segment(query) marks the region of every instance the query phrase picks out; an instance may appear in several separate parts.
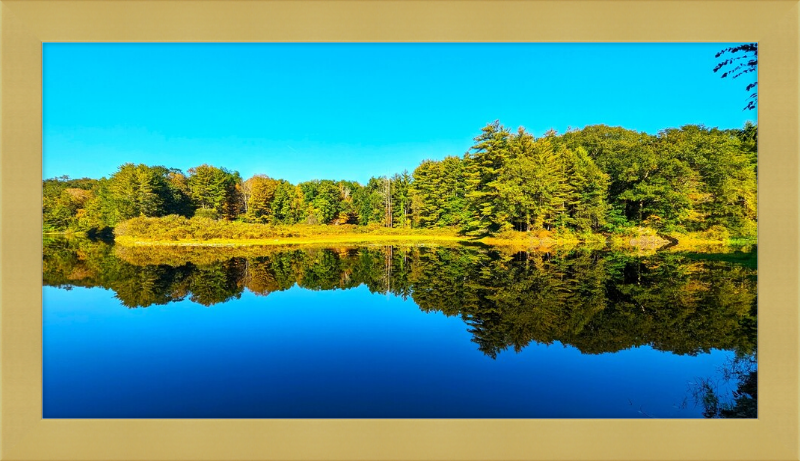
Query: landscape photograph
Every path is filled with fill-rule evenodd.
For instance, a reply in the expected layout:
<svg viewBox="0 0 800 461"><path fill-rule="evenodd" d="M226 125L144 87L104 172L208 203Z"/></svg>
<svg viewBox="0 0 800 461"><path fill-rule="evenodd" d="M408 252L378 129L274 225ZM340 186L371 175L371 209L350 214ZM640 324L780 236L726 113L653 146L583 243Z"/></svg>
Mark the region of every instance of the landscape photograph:
<svg viewBox="0 0 800 461"><path fill-rule="evenodd" d="M43 268L43 418L757 418L758 46L750 43L47 43L43 44L42 264Z"/></svg>

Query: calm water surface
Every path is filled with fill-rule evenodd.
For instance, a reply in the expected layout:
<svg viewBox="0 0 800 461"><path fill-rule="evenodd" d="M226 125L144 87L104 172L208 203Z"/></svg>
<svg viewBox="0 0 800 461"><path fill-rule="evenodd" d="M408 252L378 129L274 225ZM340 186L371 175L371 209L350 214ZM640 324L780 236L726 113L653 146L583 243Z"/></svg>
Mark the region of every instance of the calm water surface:
<svg viewBox="0 0 800 461"><path fill-rule="evenodd" d="M252 418L695 418L704 416L690 396L698 379L713 377L733 358L756 352L756 253L635 255L604 252L511 253L480 247L357 247L320 249L128 248L77 239L44 242L44 418Z"/></svg>

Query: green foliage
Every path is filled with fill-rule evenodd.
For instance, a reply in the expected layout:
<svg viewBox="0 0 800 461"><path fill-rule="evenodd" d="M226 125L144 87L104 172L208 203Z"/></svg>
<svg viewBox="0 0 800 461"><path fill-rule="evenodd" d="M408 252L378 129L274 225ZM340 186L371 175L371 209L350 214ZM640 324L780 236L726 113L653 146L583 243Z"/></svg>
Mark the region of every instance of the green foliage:
<svg viewBox="0 0 800 461"><path fill-rule="evenodd" d="M412 178L407 171L403 171L402 174L394 174L390 180L390 195L389 208L392 227L406 228L410 228L412 224L412 197L411 184Z"/></svg>
<svg viewBox="0 0 800 461"><path fill-rule="evenodd" d="M693 220L686 225L691 230L700 230L719 225L725 226L738 235L749 236L754 235L755 228L749 224L755 223L757 202L756 191L756 173L752 162L739 137L728 132L690 125L677 129L664 130L660 135L661 152L668 152L698 176L692 190L687 194L693 214Z"/></svg>
<svg viewBox="0 0 800 461"><path fill-rule="evenodd" d="M412 172L372 178L364 185L354 181L313 180L296 184L258 174L243 182L237 172L207 165L191 168L186 176L179 170L156 166L124 164L110 178L73 180L65 177L43 181L43 228L48 231L80 231L109 229L130 218L175 215L282 225L351 225L407 229L424 228L455 228L472 237L513 231L591 234L600 231L628 234L635 228L648 227L660 233L700 233L714 229L711 235L750 239L757 235L757 125L747 124L740 130L721 130L692 125L664 130L655 135L602 125L589 126L559 135L551 131L538 139L521 128L513 135L497 121L484 127L469 152L462 157L448 156L441 160L423 160Z"/></svg>
<svg viewBox="0 0 800 461"><path fill-rule="evenodd" d="M353 198L355 210L357 211L359 224L364 225L368 225L374 223L385 225L387 221L387 178L370 177L367 185L357 191Z"/></svg>
<svg viewBox="0 0 800 461"><path fill-rule="evenodd" d="M299 187L294 186L287 181L281 180L277 186L275 192L271 207L272 211L272 223L291 224L302 222L306 216L306 208L303 203L303 194Z"/></svg>
<svg viewBox="0 0 800 461"><path fill-rule="evenodd" d="M199 219L218 220L220 216L216 209L205 209L201 208L196 210L193 217Z"/></svg>
<svg viewBox="0 0 800 461"><path fill-rule="evenodd" d="M94 199L95 194L93 190L99 181L87 178L79 179L71 179L65 175L59 178L48 179L43 181L43 229L47 231L60 231L67 230L78 231L87 229L87 208Z"/></svg>
<svg viewBox="0 0 800 461"><path fill-rule="evenodd" d="M756 127L746 125L743 130L725 131L690 125L677 129L667 129L655 136L623 129L598 125L566 133L559 141L571 148L584 148L600 169L609 176L608 200L611 207L607 215L612 230L632 225L648 225L665 231L703 230L715 225L726 226L734 235L754 236L756 215L755 145ZM745 146L742 139L748 140Z"/></svg>
<svg viewBox="0 0 800 461"><path fill-rule="evenodd" d="M563 156L555 151L550 136L536 140L521 128L518 133L509 143L509 160L501 166L498 178L487 185L497 192L496 215L502 218L501 230L508 230L513 222L518 230L541 229L559 224L565 224L566 205L572 192L572 188L566 175L566 166Z"/></svg>
<svg viewBox="0 0 800 461"><path fill-rule="evenodd" d="M224 168L219 168L204 164L200 166L189 169L188 187L190 196L194 203L196 208L216 210L219 214L227 219L234 219L239 213L242 201L241 182L238 172L232 172Z"/></svg>
<svg viewBox="0 0 800 461"><path fill-rule="evenodd" d="M152 168L142 164L138 165L124 164L110 179L108 187L116 214L115 218L117 222L137 216L160 216L165 214L165 192L168 187L166 179L156 167Z"/></svg>
<svg viewBox="0 0 800 461"><path fill-rule="evenodd" d="M167 190L163 197L166 205L165 214L176 214L184 216L190 216L194 210L190 196L190 191L188 183L188 178L178 169L172 168L166 171L167 186Z"/></svg>
<svg viewBox="0 0 800 461"><path fill-rule="evenodd" d="M339 217L341 209L340 203L342 199L342 193L339 186L331 180L316 180L300 183L298 186L302 194L302 201L305 206L305 211L306 223L311 224L329 224Z"/></svg>
<svg viewBox="0 0 800 461"><path fill-rule="evenodd" d="M579 146L574 149L567 148L552 131L538 140L521 128L516 135L503 135L500 126L489 125L477 149L483 153L500 145L505 149L491 168L492 173L487 173L481 177L493 178L481 186L476 179L486 161L468 155L467 160L471 173L467 196L471 218L463 228L468 233L497 232L512 229L529 231L538 229L571 228L584 232L598 230L604 225L609 208L606 201L608 178L588 155L586 149ZM488 214L482 217L475 213L479 209ZM492 143L483 138L498 141Z"/></svg>
<svg viewBox="0 0 800 461"><path fill-rule="evenodd" d="M601 170L589 156L585 148L579 147L574 150L565 149L564 153L568 183L571 189L571 193L567 202L567 210L573 226L580 231L597 231L605 225L609 217L610 208L607 202L607 192L609 180L609 176Z"/></svg>
<svg viewBox="0 0 800 461"><path fill-rule="evenodd" d="M354 181L339 181L338 185L340 192L341 200L339 204L340 209L337 224L355 224L359 223L359 215L356 203L356 198L359 194L362 188L360 184Z"/></svg>
<svg viewBox="0 0 800 461"><path fill-rule="evenodd" d="M731 134L739 138L741 145L741 149L749 161L753 170L757 172L757 149L758 137L757 133L758 131L757 126L749 121L747 121L741 130L732 130Z"/></svg>
<svg viewBox="0 0 800 461"><path fill-rule="evenodd" d="M458 157L450 156L440 161L425 160L414 170L409 190L411 198L412 218L416 226L423 227L456 227L462 225L467 217L465 213L466 201L465 192L464 161Z"/></svg>
<svg viewBox="0 0 800 461"><path fill-rule="evenodd" d="M75 224L63 223L51 226L56 230L67 228L78 228L82 230L101 229L114 226L120 221L138 216L164 216L168 214L189 214L191 210L183 176L178 170L170 170L161 166L150 167L145 165L123 164L109 179L93 180L82 180L84 185L92 188L79 194L74 190L69 188L64 191L72 198L72 214ZM48 179L45 183L45 225L48 225L48 208L48 187Z"/></svg>

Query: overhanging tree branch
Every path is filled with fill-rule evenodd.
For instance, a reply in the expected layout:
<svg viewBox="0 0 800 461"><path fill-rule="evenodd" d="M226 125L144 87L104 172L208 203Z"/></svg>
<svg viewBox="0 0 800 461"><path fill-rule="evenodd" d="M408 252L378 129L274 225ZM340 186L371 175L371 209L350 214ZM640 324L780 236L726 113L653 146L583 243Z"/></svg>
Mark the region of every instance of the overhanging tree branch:
<svg viewBox="0 0 800 461"><path fill-rule="evenodd" d="M722 73L721 78L725 78L729 76L735 79L742 75L757 71L757 67L758 43L750 43L732 47L728 47L715 54L716 59L726 54L735 55L727 58L720 62L714 67L713 72L717 72L729 66L733 66ZM757 102L757 93L756 89L758 81L747 85L746 91L753 91L748 98L749 100L743 110L752 110L756 108Z"/></svg>

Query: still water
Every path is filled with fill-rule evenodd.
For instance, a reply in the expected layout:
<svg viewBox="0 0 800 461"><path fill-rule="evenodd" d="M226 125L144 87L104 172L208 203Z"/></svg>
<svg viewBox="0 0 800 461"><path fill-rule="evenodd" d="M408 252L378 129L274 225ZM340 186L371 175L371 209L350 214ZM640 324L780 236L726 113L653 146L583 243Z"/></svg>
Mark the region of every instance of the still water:
<svg viewBox="0 0 800 461"><path fill-rule="evenodd" d="M484 247L445 247L247 248L128 248L80 239L46 241L44 249L44 418L702 418L704 409L693 398L697 383L715 379L735 357L754 356L756 349L756 273L754 249L723 254L660 253L645 255L584 251L545 253L510 252Z"/></svg>

